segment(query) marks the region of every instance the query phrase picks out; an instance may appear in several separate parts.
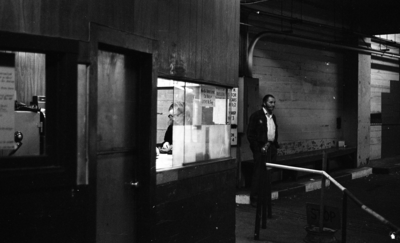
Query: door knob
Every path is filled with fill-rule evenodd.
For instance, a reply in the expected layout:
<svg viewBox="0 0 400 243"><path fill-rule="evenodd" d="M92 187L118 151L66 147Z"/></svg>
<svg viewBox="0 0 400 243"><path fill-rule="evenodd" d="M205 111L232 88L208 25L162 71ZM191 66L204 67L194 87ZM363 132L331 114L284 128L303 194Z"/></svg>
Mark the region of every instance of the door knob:
<svg viewBox="0 0 400 243"><path fill-rule="evenodd" d="M139 182L137 181L135 182L131 181L130 183L129 181L129 186L133 187L134 188L138 188L139 186Z"/></svg>

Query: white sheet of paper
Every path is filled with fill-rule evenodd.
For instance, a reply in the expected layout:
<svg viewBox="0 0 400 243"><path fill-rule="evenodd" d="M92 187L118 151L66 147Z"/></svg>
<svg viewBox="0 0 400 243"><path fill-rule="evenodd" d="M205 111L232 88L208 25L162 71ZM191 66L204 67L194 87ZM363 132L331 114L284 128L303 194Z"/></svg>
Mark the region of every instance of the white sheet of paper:
<svg viewBox="0 0 400 243"><path fill-rule="evenodd" d="M15 89L15 68L11 67L0 67L0 149L14 149L16 146L14 139L15 123L15 98L16 94Z"/></svg>

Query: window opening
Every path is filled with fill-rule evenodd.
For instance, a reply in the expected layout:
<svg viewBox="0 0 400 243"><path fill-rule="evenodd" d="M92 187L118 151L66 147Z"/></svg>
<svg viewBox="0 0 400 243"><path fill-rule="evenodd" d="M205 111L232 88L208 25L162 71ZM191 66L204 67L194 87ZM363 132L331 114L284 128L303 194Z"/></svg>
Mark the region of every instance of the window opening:
<svg viewBox="0 0 400 243"><path fill-rule="evenodd" d="M201 162L230 157L230 145L231 141L230 126L230 98L231 90L223 87L160 78L158 79L157 130L157 146L156 150L157 154L156 169L165 169L174 168L194 163Z"/></svg>
<svg viewBox="0 0 400 243"><path fill-rule="evenodd" d="M46 54L36 53L3 51L0 51L0 157L17 156L29 156L42 155L46 154L45 147L46 92L45 65Z"/></svg>

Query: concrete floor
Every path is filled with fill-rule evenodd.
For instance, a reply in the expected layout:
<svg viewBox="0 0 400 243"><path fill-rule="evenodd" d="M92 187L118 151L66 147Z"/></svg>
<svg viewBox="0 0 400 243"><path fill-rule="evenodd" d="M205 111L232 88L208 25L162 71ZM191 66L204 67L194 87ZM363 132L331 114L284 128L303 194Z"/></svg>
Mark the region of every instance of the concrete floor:
<svg viewBox="0 0 400 243"><path fill-rule="evenodd" d="M267 229L260 229L260 241L254 241L255 209L247 204L237 204L236 215L236 243L256 242L289 243L304 242L303 240L307 234L305 228L307 224L306 207L307 202L320 203L320 190L315 190L310 192L298 192L282 196L277 199L272 201L273 205L272 211L273 215L272 219L267 219ZM347 189L364 204L398 227L400 227L400 163L400 158L385 161L381 160L370 164L370 168L377 168L376 173L355 179L341 182L343 186ZM391 240L390 235L390 228L363 210L351 200L348 200L347 235L346 240L350 243L375 243L400 242L400 240ZM342 193L335 185L330 185L325 192L325 200L326 204L341 209L342 205ZM339 243L342 236L341 230L339 230L334 234Z"/></svg>

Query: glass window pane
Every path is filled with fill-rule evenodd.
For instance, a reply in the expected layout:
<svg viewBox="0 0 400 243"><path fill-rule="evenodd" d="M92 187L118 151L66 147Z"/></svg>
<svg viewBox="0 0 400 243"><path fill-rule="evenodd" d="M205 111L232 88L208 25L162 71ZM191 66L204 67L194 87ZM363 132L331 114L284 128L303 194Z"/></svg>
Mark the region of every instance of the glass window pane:
<svg viewBox="0 0 400 243"><path fill-rule="evenodd" d="M0 156L24 156L45 155L45 117L46 101L45 94L46 90L45 63L46 55L39 53L16 52L6 51L0 51Z"/></svg>
<svg viewBox="0 0 400 243"><path fill-rule="evenodd" d="M228 89L210 85L202 85L194 83L162 79L159 79L158 85L157 136L157 146L160 153L157 158L157 169L161 169L177 167L196 162L201 162L215 159L230 157L230 123L228 120L229 111L228 106L229 97ZM172 146L166 148L165 144L168 131L172 131Z"/></svg>

